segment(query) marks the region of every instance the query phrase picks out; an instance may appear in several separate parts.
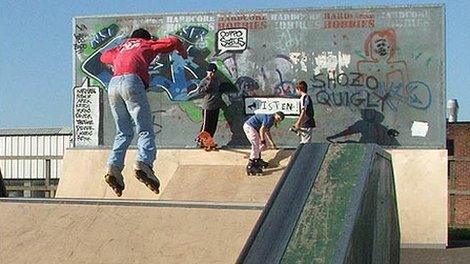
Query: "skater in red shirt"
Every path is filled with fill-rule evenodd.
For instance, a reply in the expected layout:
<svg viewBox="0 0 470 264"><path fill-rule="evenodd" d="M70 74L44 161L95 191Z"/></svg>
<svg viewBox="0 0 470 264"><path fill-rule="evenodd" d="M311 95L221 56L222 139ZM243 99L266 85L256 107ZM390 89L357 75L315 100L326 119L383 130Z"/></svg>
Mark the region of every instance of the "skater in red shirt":
<svg viewBox="0 0 470 264"><path fill-rule="evenodd" d="M152 40L149 32L144 29L136 29L124 43L104 53L101 57L101 61L112 66L114 75L108 86L108 96L112 114L115 121L117 133L109 159L105 180L115 192L117 196L121 196L125 187L122 174L125 155L134 135L134 130L138 135L138 153L136 162L134 167L135 177L158 195L160 183L153 170L153 164L156 158L155 134L153 128L150 106L147 97L146 91L149 85L149 78L148 67L154 58L160 53L168 53L175 50L186 60L187 52L178 38L172 36L157 40Z"/></svg>

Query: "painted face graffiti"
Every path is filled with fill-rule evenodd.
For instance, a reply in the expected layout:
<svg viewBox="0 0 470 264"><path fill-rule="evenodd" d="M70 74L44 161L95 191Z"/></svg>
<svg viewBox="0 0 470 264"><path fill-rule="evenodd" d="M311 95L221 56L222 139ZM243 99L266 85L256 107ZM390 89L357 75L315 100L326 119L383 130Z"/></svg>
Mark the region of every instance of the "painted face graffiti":
<svg viewBox="0 0 470 264"><path fill-rule="evenodd" d="M409 73L406 60L396 60L397 35L393 28L371 32L364 43L364 52L367 58L357 62L357 71L366 79L373 75L377 82L377 88L373 94L381 103L381 109L383 112L386 106L393 111L398 111L402 103L417 109L426 109L431 103L431 94L428 85L418 81L419 85L410 85L415 82L409 82Z"/></svg>
<svg viewBox="0 0 470 264"><path fill-rule="evenodd" d="M376 40L375 39L373 46L373 51L377 54L382 57L384 57L388 56L390 51L390 47L388 43L387 39L381 38Z"/></svg>

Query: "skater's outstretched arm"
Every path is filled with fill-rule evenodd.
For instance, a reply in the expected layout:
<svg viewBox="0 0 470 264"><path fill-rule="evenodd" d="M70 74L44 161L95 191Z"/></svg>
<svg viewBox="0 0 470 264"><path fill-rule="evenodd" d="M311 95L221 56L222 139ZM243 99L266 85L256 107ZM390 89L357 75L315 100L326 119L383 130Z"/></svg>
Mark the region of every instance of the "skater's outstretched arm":
<svg viewBox="0 0 470 264"><path fill-rule="evenodd" d="M106 51L101 55L100 59L102 63L112 65L114 60L116 56L119 52L120 50L119 46Z"/></svg>
<svg viewBox="0 0 470 264"><path fill-rule="evenodd" d="M153 41L152 45L152 49L157 53L168 53L174 50L175 50L185 59L189 58L186 50L183 46L182 42L177 38L172 36L170 36L165 38Z"/></svg>

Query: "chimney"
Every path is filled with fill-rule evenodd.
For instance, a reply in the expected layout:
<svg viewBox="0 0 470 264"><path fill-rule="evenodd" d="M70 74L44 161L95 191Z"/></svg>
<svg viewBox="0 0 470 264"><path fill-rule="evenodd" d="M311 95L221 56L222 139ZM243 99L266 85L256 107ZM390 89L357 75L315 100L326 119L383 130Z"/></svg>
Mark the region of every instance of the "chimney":
<svg viewBox="0 0 470 264"><path fill-rule="evenodd" d="M449 99L447 102L448 118L448 122L453 123L453 122L457 122L458 109L459 109L458 103L456 99Z"/></svg>

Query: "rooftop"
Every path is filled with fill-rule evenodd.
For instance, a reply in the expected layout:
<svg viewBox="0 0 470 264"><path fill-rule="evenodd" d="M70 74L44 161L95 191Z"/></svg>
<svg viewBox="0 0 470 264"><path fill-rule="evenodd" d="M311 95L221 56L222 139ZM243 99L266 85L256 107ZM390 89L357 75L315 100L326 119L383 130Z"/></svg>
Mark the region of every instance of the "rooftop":
<svg viewBox="0 0 470 264"><path fill-rule="evenodd" d="M17 136L38 135L71 135L72 133L72 129L68 127L45 127L43 128L3 128L5 129L0 128L0 136Z"/></svg>

